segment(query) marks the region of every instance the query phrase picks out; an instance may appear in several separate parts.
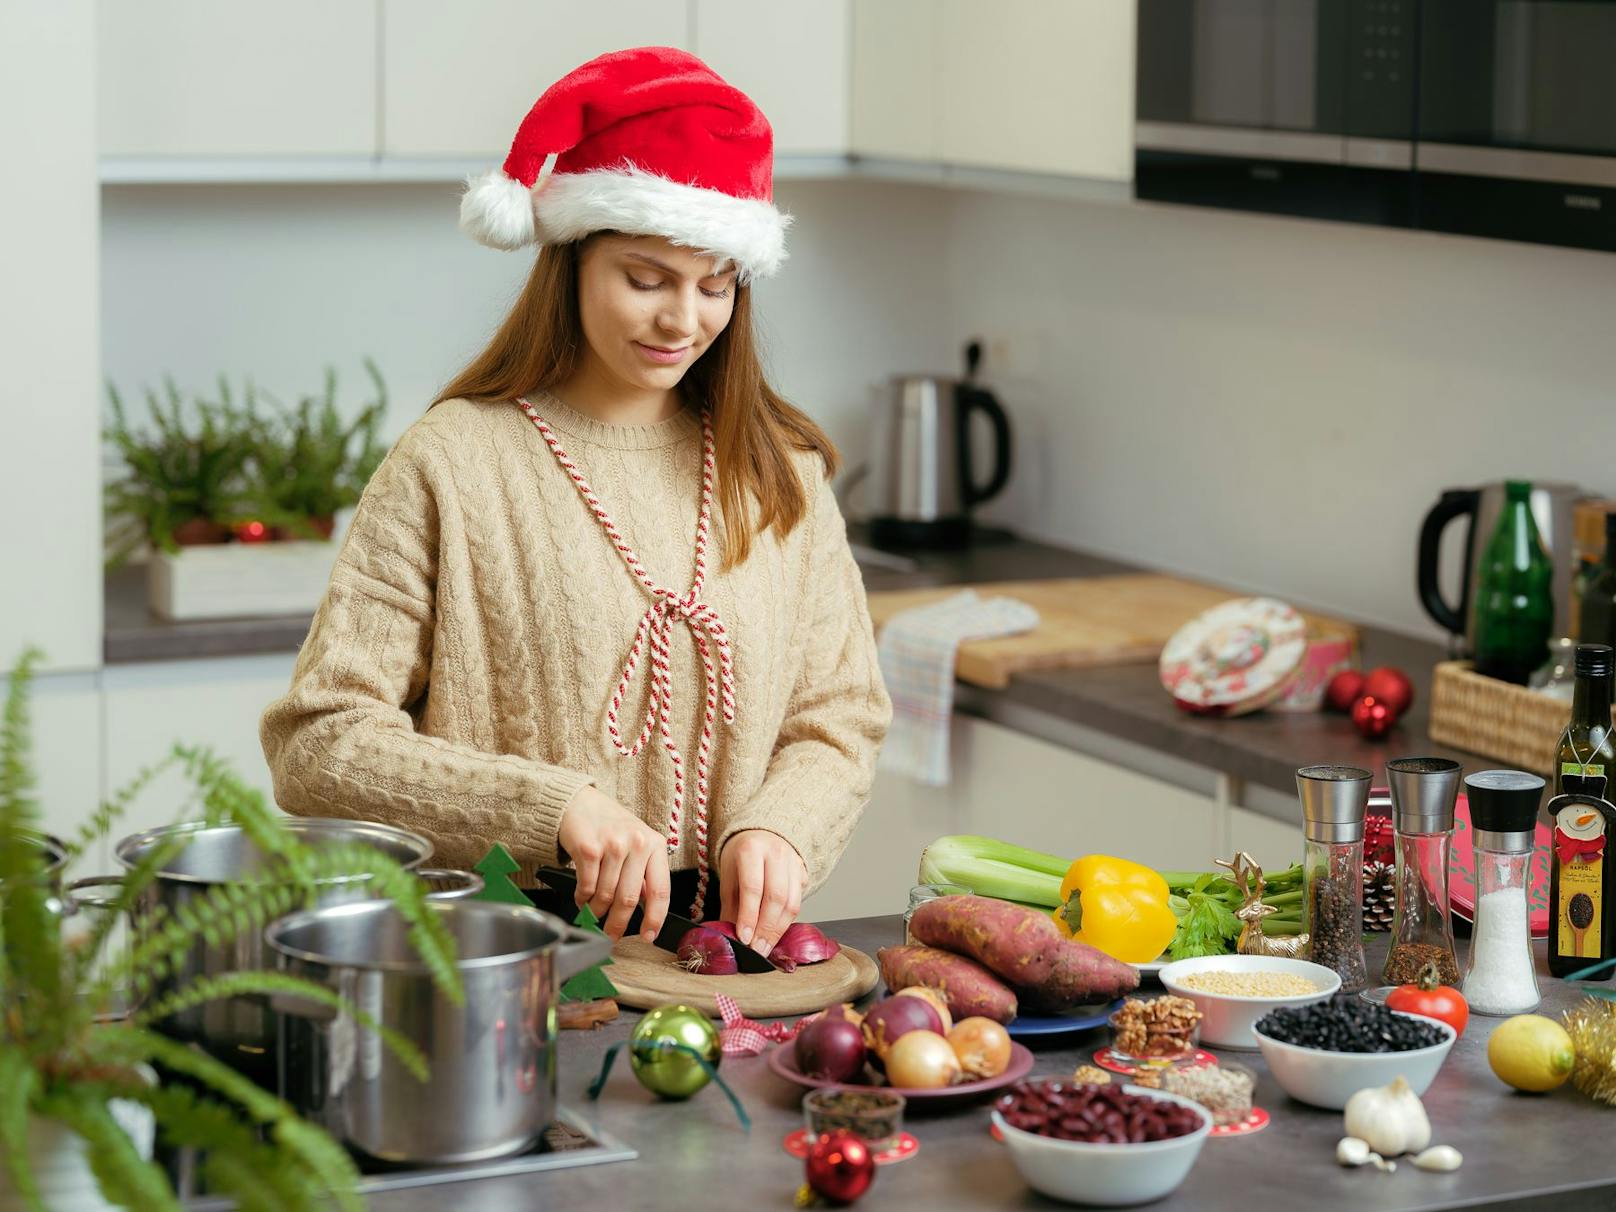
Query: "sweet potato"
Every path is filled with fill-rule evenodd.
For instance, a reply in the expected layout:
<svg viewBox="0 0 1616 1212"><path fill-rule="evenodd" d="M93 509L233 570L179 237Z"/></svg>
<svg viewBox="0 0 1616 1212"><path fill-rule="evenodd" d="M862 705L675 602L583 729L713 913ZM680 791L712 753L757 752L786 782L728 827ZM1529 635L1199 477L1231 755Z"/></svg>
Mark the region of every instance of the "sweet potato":
<svg viewBox="0 0 1616 1212"><path fill-rule="evenodd" d="M1017 1012L1017 999L1014 993L986 969L969 959L927 946L911 944L882 948L877 956L882 976L888 988L894 992L915 985L934 989L944 997L955 1020L975 1016L987 1017L1002 1023L1011 1023Z"/></svg>
<svg viewBox="0 0 1616 1212"><path fill-rule="evenodd" d="M925 901L913 912L909 927L916 941L972 958L1007 983L1020 988L1039 988L1050 978L1057 955L1066 941L1047 913L988 897L957 895Z"/></svg>
<svg viewBox="0 0 1616 1212"><path fill-rule="evenodd" d="M1020 1002L1030 1010L1059 1013L1080 1005L1109 1002L1134 990L1139 985L1139 974L1135 968L1085 943L1063 939L1054 959L1051 973L1041 985L1017 989Z"/></svg>

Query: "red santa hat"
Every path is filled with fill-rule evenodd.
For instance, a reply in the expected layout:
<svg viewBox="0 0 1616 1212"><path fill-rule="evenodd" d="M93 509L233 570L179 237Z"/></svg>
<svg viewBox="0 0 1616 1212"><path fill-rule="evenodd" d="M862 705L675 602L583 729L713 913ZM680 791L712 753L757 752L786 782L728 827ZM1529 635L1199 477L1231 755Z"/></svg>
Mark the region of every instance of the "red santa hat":
<svg viewBox="0 0 1616 1212"><path fill-rule="evenodd" d="M577 68L545 91L523 120L502 169L468 181L461 207L461 228L485 245L510 250L534 243L565 243L602 230L665 237L674 243L733 263L743 279L771 276L785 260L784 235L790 221L772 203L772 129L757 105L693 55L671 47L646 47L605 54ZM541 171L550 155L557 157L552 171L541 179Z"/></svg>

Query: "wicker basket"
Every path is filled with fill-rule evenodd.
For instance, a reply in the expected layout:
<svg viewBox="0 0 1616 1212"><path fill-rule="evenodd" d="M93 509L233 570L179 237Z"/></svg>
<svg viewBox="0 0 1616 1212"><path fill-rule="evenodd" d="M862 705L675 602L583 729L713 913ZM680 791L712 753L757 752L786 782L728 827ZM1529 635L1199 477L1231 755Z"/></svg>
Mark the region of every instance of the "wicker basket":
<svg viewBox="0 0 1616 1212"><path fill-rule="evenodd" d="M1571 703L1475 673L1470 662L1452 661L1436 665L1432 694L1429 731L1433 741L1481 754L1515 767L1552 778L1560 740L1570 719Z"/></svg>

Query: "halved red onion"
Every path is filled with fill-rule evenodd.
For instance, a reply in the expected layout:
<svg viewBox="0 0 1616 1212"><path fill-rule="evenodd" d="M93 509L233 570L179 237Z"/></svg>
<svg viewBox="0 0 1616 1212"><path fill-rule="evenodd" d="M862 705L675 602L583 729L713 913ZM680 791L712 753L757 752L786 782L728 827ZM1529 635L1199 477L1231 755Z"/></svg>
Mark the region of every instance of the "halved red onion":
<svg viewBox="0 0 1616 1212"><path fill-rule="evenodd" d="M793 971L798 964L811 964L825 961L837 955L841 947L812 924L797 922L786 928L769 954L770 960L778 967L787 972Z"/></svg>
<svg viewBox="0 0 1616 1212"><path fill-rule="evenodd" d="M711 926L701 925L688 930L681 939L676 953L679 961L685 967L696 974L720 976L735 974L739 969L729 938Z"/></svg>

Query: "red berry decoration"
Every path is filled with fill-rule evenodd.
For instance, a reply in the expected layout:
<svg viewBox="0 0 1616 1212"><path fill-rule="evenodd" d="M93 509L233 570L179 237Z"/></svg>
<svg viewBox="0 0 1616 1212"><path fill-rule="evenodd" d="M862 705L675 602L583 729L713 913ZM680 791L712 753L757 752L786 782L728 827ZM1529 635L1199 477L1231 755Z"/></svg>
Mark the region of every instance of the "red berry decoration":
<svg viewBox="0 0 1616 1212"><path fill-rule="evenodd" d="M1388 705L1367 694L1359 698L1352 708L1351 714L1352 722L1362 736L1368 739L1378 739L1386 735L1396 722L1397 716Z"/></svg>
<svg viewBox="0 0 1616 1212"><path fill-rule="evenodd" d="M869 1187L875 1172L874 1158L865 1140L849 1131L837 1130L822 1135L811 1147L805 1162L807 1183L818 1195L836 1205L848 1205L860 1198Z"/></svg>
<svg viewBox="0 0 1616 1212"><path fill-rule="evenodd" d="M1395 667L1377 667L1365 677L1361 693L1373 697L1390 708L1394 715L1400 716L1406 712L1412 704L1415 696L1413 686L1407 675Z"/></svg>
<svg viewBox="0 0 1616 1212"><path fill-rule="evenodd" d="M1336 673L1327 684L1325 692L1325 702L1330 709L1345 714L1350 712L1354 704L1364 693L1365 677L1361 671L1348 669Z"/></svg>
<svg viewBox="0 0 1616 1212"><path fill-rule="evenodd" d="M1390 817L1375 815L1366 816L1363 848L1365 864L1376 863L1391 864L1395 862L1395 839L1394 828Z"/></svg>
<svg viewBox="0 0 1616 1212"><path fill-rule="evenodd" d="M245 543L258 543L267 541L270 537L269 529L264 522L255 519L236 524L233 529L234 535L238 542Z"/></svg>

